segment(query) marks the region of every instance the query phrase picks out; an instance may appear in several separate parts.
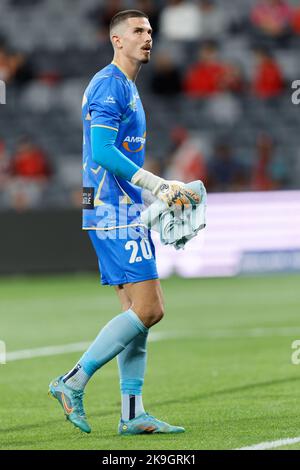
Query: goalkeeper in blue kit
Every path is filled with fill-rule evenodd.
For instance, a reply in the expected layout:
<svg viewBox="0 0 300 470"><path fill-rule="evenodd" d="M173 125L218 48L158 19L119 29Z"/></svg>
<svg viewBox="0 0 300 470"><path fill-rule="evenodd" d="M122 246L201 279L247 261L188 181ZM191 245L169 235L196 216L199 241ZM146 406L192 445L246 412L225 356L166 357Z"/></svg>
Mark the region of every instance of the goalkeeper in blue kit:
<svg viewBox="0 0 300 470"><path fill-rule="evenodd" d="M83 227L88 233L98 258L102 284L114 285L123 311L103 327L94 341L72 369L67 373L51 381L48 392L59 401L68 420L83 431L89 433L91 429L88 423L83 406L84 388L94 373L113 358L117 357L120 378L121 398L121 417L118 430L120 434L163 433L184 433L184 428L163 422L145 412L142 399L142 393L146 364L147 336L150 328L162 319L164 311L162 292L156 266L154 247L150 233L140 221L139 214L143 203L141 190L146 189L168 206L199 203L199 196L179 183L165 180L143 169L146 139L146 124L144 111L135 83L141 65L149 62L152 45L152 31L147 15L137 10L128 10L117 13L111 20L110 37L114 51L114 61L94 75L85 92L82 105L83 139Z"/></svg>

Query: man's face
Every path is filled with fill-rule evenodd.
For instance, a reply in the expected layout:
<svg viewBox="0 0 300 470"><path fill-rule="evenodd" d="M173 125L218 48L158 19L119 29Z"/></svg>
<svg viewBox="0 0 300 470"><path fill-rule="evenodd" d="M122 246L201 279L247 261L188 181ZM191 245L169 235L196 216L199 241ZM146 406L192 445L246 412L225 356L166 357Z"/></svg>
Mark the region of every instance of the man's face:
<svg viewBox="0 0 300 470"><path fill-rule="evenodd" d="M135 18L128 18L122 25L121 33L114 36L118 38L118 45L122 47L118 50L127 57L141 63L149 63L152 45L152 29L148 19L139 17Z"/></svg>

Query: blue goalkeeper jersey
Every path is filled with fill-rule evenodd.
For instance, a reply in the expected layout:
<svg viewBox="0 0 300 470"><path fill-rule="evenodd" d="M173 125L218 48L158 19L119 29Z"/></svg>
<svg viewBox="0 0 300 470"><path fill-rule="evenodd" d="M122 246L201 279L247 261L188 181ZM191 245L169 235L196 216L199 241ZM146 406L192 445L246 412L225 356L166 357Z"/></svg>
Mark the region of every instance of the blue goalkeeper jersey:
<svg viewBox="0 0 300 470"><path fill-rule="evenodd" d="M96 74L92 79L84 93L82 105L83 135L83 229L97 229L102 230L106 228L121 227L140 223L138 215L141 208L142 200L140 188L121 178L116 176L103 168L92 159L91 136L91 127L96 126L112 129L118 131L115 146L127 157L139 166L143 166L145 154L146 134L146 123L144 110L135 83L126 76L115 63L111 63Z"/></svg>

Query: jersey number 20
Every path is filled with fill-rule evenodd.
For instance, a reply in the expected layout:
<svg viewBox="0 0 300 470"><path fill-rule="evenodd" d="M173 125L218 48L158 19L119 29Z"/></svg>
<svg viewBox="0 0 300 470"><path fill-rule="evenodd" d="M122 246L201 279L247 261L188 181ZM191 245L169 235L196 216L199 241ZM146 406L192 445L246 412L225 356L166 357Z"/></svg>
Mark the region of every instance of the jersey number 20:
<svg viewBox="0 0 300 470"><path fill-rule="evenodd" d="M131 240L126 243L125 248L127 250L131 250L132 248L132 251L129 262L131 264L136 262L140 262L142 261L142 257L145 259L151 259L152 257L152 252L149 240L145 239L142 239L139 243L136 241ZM141 250L142 256L139 256L139 245Z"/></svg>

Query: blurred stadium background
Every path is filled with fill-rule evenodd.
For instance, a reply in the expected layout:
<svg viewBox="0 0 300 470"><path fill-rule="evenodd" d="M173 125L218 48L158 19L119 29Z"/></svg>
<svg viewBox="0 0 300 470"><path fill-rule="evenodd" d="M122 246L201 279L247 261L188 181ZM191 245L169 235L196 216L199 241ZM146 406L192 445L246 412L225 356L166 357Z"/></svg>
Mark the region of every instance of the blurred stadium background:
<svg viewBox="0 0 300 470"><path fill-rule="evenodd" d="M300 77L300 2L234 0L230 2L205 0L201 1L100 0L2 0L1 5L0 30L0 77L7 85L6 105L0 106L0 206L3 220L1 258L0 272L76 269L89 269L94 266L92 254L86 246L83 257L80 245L84 237L79 233L79 210L81 202L81 153L82 137L80 109L83 92L92 75L112 59L112 49L108 39L107 29L111 15L123 8L140 8L148 13L154 29L154 49L151 63L143 68L137 82L148 118L147 167L163 176L186 181L202 178L211 196L204 250L198 239L189 249L198 251L190 271L177 257L175 266L166 250L161 258L161 275L177 270L180 274L209 275L229 275L246 271L294 270L300 268L299 251L299 208L300 170L299 131L300 115L298 106L292 103L292 82ZM61 254L72 226L74 239L64 268ZM49 256L41 257L32 232L47 242ZM19 225L28 250L19 250ZM8 245L18 250L16 260L11 259ZM232 195L215 196L213 192Z"/></svg>
<svg viewBox="0 0 300 470"><path fill-rule="evenodd" d="M108 23L115 12L127 8L137 8L148 13L154 32L154 46L151 63L141 69L137 83L147 116L147 168L167 178L187 181L201 178L209 191L207 227L184 251L176 253L156 241L159 273L163 279L175 274L179 277L163 281L171 314L162 331L185 331L180 305L201 334L197 339L165 341L162 360L159 343L152 346L157 361L161 360L161 371L149 364L156 381L162 381L162 404L156 395L154 384L150 385L152 404L168 411L169 396L160 374L169 374L167 379L176 390L176 367L163 366L182 347L187 355L176 365L191 368L186 385L176 392L197 407L208 433L197 440L198 431L188 406L174 407L175 417L184 415L194 433L184 441L184 448L229 448L276 438L298 436L291 408L294 404L288 381L297 380L297 370L290 365L290 344L299 331L298 313L299 309L298 275L289 275L300 271L300 107L292 103L292 82L300 78L300 2L291 0L0 0L0 79L6 83L6 104L0 105L0 275L1 338L6 341L9 351L91 340L102 322L119 309L108 289L98 289L96 275L79 274L97 269L96 259L85 234L81 234L81 102L84 89L95 72L112 60L112 49L108 39ZM68 429L64 433L65 443L48 436L45 429L57 426L59 414L51 425L51 410L41 411L48 380L78 356L29 360L24 368L37 379L42 376L43 386L31 397L31 384L25 380L22 399L29 409L26 415L18 408L14 418L7 411L2 415L3 447L8 448L59 448L63 446L100 448L95 441L88 445L81 440L70 443ZM0 377L18 401L19 362L2 367ZM110 426L118 406L103 410L107 420L104 448L124 447L123 441L112 441ZM143 441L138 446L180 448L180 442ZM201 371L195 385L195 394L189 397L188 389L197 368ZM102 411L90 400L90 412L99 419ZM228 394L225 411L221 399L231 389L235 395L231 404ZM82 308L92 298L91 305L84 308L86 327L81 329ZM58 327L74 322L72 334ZM10 408L4 386L0 400ZM41 279L28 275L41 273L47 276ZM226 433L220 426L221 417L227 426ZM23 334L13 328L21 322ZM40 400L40 408L35 412L35 400ZM181 284L180 277L194 278ZM118 397L117 387L108 394ZM249 406L253 413L253 422L249 417ZM246 411L244 397L245 391L248 398ZM95 387L90 395L97 399ZM5 277L21 273L23 277ZM55 273L68 273L61 278ZM241 420L232 423L232 416ZM235 277L247 274L254 277Z"/></svg>

